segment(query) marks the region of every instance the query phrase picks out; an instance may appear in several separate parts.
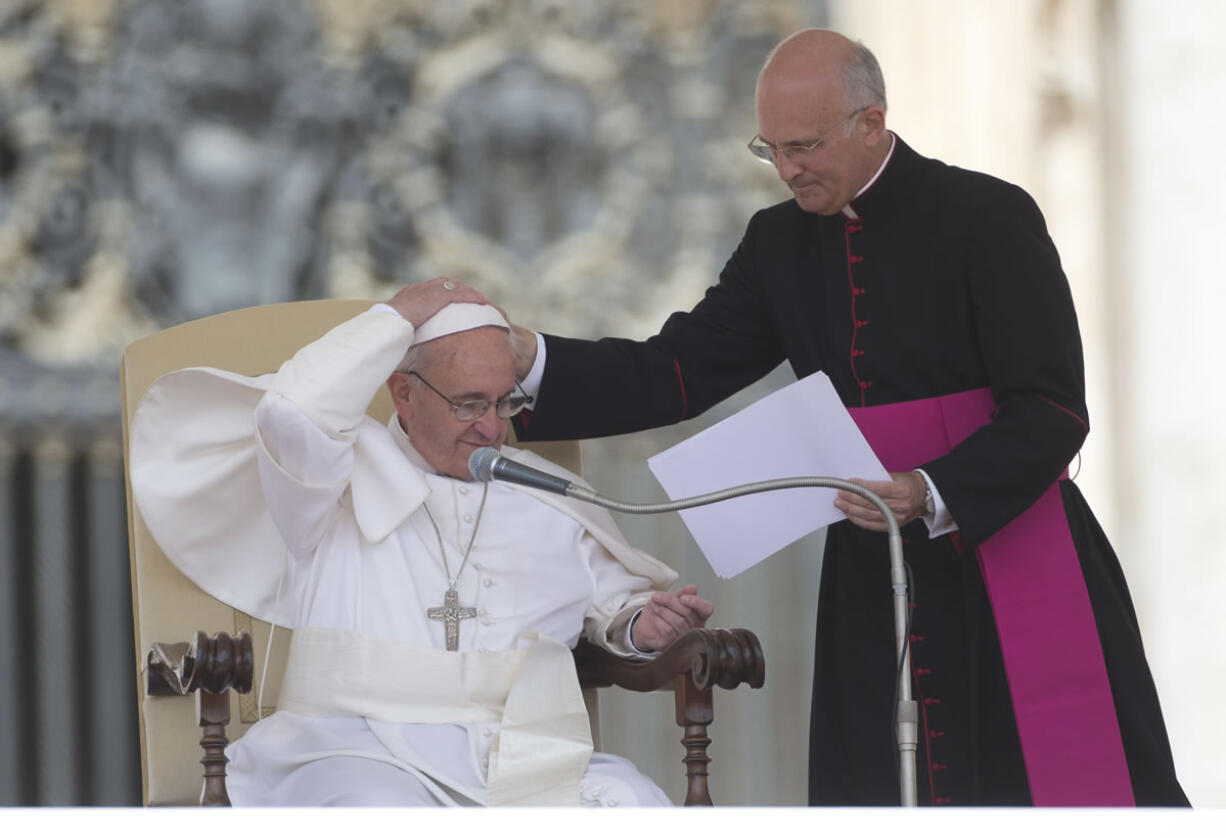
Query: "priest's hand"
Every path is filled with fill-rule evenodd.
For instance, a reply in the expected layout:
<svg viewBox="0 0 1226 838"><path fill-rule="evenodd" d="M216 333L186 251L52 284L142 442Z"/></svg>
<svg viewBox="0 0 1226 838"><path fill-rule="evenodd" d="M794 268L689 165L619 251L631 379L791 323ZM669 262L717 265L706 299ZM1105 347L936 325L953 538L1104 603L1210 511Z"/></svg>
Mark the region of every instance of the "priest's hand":
<svg viewBox="0 0 1226 838"><path fill-rule="evenodd" d="M698 595L696 585L688 585L677 591L655 593L638 615L631 632L631 639L635 647L642 651L662 651L691 629L702 627L713 612L713 605Z"/></svg>
<svg viewBox="0 0 1226 838"><path fill-rule="evenodd" d="M401 289L388 301L388 305L395 309L416 328L448 304L462 302L484 304L488 302L484 294L469 287L460 281L442 277L437 277L426 281L407 286Z"/></svg>
<svg viewBox="0 0 1226 838"><path fill-rule="evenodd" d="M530 373L535 362L538 348L536 334L533 330L516 324L502 307L494 305L507 321L511 329L510 338L515 366L515 374L517 379L522 382Z"/></svg>
<svg viewBox="0 0 1226 838"><path fill-rule="evenodd" d="M522 381L529 374L536 360L538 346L535 332L512 322L508 318L511 328L511 337L512 351L516 369L516 377Z"/></svg>
<svg viewBox="0 0 1226 838"><path fill-rule="evenodd" d="M891 481L870 481L854 478L850 482L864 487L880 496L897 518L900 528L923 514L927 487L922 476L913 471L890 473ZM842 490L837 493L834 505L854 524L868 530L885 532L889 527L877 507L861 496Z"/></svg>

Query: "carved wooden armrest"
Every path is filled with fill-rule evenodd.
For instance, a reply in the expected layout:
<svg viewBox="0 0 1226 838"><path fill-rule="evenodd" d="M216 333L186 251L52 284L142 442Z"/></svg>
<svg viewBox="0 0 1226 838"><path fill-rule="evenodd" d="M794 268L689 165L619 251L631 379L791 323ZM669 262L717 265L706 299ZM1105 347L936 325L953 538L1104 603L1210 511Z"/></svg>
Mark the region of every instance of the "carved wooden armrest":
<svg viewBox="0 0 1226 838"><path fill-rule="evenodd" d="M230 720L230 689L244 694L251 691L254 667L251 637L245 631L234 638L221 632L210 638L203 632L198 632L193 643L154 644L148 653L146 673L146 691L149 696L184 696L194 693L198 696L199 722L202 732L200 743L203 749L204 783L201 804L226 806L230 803L225 784L225 747L229 743L224 731Z"/></svg>
<svg viewBox="0 0 1226 838"><path fill-rule="evenodd" d="M706 729L713 720L713 687L732 689L744 682L753 688L763 687L765 667L764 656L758 638L747 629L703 629L690 630L656 658L645 660L622 658L581 640L574 652L580 682L583 687L616 686L642 692L671 687L675 692L677 724L685 731L681 741L686 750L687 793L684 805L712 805L708 787L707 748L711 742Z"/></svg>

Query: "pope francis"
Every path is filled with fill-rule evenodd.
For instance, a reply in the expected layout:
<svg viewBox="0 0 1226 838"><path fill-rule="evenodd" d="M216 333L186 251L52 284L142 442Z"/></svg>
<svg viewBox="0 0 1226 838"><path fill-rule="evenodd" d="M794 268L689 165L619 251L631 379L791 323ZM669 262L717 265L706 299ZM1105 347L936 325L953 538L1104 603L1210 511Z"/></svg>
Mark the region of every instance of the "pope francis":
<svg viewBox="0 0 1226 838"><path fill-rule="evenodd" d="M509 418L527 402L515 379L507 321L477 292L449 279L411 285L303 348L274 374L251 378L211 368L184 369L157 380L139 405L131 426L131 476L135 502L162 550L197 585L224 602L295 631L277 710L230 747L229 794L234 805L665 805L664 793L625 759L594 752L570 651L580 636L621 655L651 654L707 620L713 608L689 586L670 592L676 573L625 542L607 512L506 483L472 483L467 456L480 446L502 447ZM386 380L396 411L385 427L365 415L368 403ZM503 455L578 480L528 452L501 447Z"/></svg>

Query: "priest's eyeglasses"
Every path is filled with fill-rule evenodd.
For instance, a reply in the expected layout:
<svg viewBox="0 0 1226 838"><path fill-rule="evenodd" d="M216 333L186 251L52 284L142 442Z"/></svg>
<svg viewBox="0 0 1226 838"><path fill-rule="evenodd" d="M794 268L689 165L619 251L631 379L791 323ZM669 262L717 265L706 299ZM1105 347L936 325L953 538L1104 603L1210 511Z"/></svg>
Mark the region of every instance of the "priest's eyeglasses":
<svg viewBox="0 0 1226 838"><path fill-rule="evenodd" d="M757 135L749 142L747 147L756 158L765 164L776 165L780 155L789 161L802 160L819 150L829 139L834 134L859 114L868 108L867 106L858 109L847 115L843 121L811 143L787 143L775 145Z"/></svg>
<svg viewBox="0 0 1226 838"><path fill-rule="evenodd" d="M508 394L495 402L483 399L458 402L453 401L432 385L415 370L401 371L417 378L428 388L448 403L458 419L462 421L474 421L483 416L490 407L494 406L496 415L501 418L509 418L518 414L533 400L524 392L517 381L515 385L516 391Z"/></svg>

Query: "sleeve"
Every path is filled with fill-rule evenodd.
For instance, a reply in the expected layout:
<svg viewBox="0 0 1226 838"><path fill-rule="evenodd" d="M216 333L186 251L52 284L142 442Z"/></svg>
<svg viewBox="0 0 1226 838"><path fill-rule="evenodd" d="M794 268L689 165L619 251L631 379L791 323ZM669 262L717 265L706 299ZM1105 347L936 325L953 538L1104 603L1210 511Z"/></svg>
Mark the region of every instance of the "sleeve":
<svg viewBox="0 0 1226 838"><path fill-rule="evenodd" d="M1060 475L1080 447L1089 429L1085 403L1082 346L1070 288L1038 207L1022 189L1003 184L992 191L968 213L966 268L976 342L996 407L991 422L972 433L947 455L922 465L939 492L964 538L971 544L979 544L1031 505Z"/></svg>
<svg viewBox="0 0 1226 838"><path fill-rule="evenodd" d="M399 363L412 339L413 327L389 307L370 310L341 325L303 349L281 367L256 409L257 463L268 510L292 556L310 555L337 513L353 472L357 428L374 394Z"/></svg>
<svg viewBox="0 0 1226 838"><path fill-rule="evenodd" d="M272 381L270 391L278 393L298 407L323 431L331 436L352 442L358 425L375 394L399 364L412 341L413 326L388 306L378 306L334 328L318 340L304 347L282 366Z"/></svg>
<svg viewBox="0 0 1226 838"><path fill-rule="evenodd" d="M920 475L924 481L928 491L932 497L934 510L932 514L926 514L921 517L929 532L929 538L934 539L946 534L957 531L958 527L951 515L939 491L928 474L922 469L916 469L916 473Z"/></svg>
<svg viewBox="0 0 1226 838"><path fill-rule="evenodd" d="M535 403L538 399L546 361L547 349L544 337L541 333L535 333L537 350L533 365L528 373L520 383L520 387L529 398L529 404Z"/></svg>
<svg viewBox="0 0 1226 838"><path fill-rule="evenodd" d="M355 464L352 442L328 435L292 402L277 392L268 392L257 406L255 416L257 444L257 466L268 511L291 555L301 557L311 553L338 512L340 499L348 485Z"/></svg>
<svg viewBox="0 0 1226 838"><path fill-rule="evenodd" d="M650 598L654 590L651 580L631 572L609 554L593 536L585 531L580 538L580 551L584 556L594 583L593 603L585 617L583 635L591 643L624 657L642 657L629 643L628 629L631 620Z"/></svg>
<svg viewBox="0 0 1226 838"><path fill-rule="evenodd" d="M764 216L760 212L751 222L742 241L726 265L718 280L691 311L671 314L657 335L642 342L613 337L593 341L545 335L547 354L538 400L515 419L517 437L523 440L592 438L672 424L695 416L763 376L784 360L784 353L759 277L762 271L758 255Z"/></svg>

